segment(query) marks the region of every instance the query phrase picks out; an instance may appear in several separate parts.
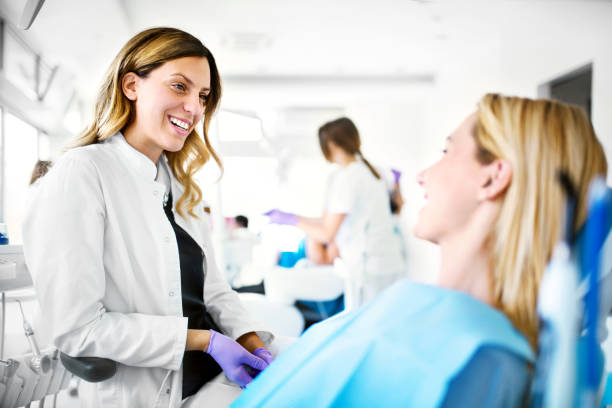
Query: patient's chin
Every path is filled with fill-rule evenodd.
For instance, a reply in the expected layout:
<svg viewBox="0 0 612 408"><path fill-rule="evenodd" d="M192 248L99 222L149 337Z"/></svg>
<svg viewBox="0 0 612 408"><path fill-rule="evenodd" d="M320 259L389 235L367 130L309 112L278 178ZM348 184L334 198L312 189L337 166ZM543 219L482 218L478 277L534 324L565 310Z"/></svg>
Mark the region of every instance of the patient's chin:
<svg viewBox="0 0 612 408"><path fill-rule="evenodd" d="M431 242L431 243L438 244L438 240L435 233L433 233L432 229L427 227L426 223L419 219L414 226L412 231L414 236L419 239Z"/></svg>

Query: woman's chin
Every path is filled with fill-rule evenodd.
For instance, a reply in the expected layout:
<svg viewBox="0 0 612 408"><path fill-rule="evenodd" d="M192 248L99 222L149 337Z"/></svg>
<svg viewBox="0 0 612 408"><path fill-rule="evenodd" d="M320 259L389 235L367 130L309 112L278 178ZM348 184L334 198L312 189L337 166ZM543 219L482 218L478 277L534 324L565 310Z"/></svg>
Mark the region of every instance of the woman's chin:
<svg viewBox="0 0 612 408"><path fill-rule="evenodd" d="M165 149L166 152L170 152L175 153L180 151L181 150L182 150L183 145L179 146L181 147L175 146L171 146Z"/></svg>
<svg viewBox="0 0 612 408"><path fill-rule="evenodd" d="M185 142L185 140L173 140L168 142L164 148L165 151L170 152L177 152L183 149Z"/></svg>
<svg viewBox="0 0 612 408"><path fill-rule="evenodd" d="M425 239L423 235L423 232L420 220L418 220L413 227L412 232L415 237L419 239Z"/></svg>
<svg viewBox="0 0 612 408"><path fill-rule="evenodd" d="M184 145L186 141L190 134L181 134L178 130L174 129L169 129L171 130L170 134L164 135L163 140L164 150L168 152L177 152L183 149Z"/></svg>
<svg viewBox="0 0 612 408"><path fill-rule="evenodd" d="M423 220L419 219L414 226L412 231L414 236L419 239L431 242L432 243L437 244L437 240L435 236L427 226Z"/></svg>

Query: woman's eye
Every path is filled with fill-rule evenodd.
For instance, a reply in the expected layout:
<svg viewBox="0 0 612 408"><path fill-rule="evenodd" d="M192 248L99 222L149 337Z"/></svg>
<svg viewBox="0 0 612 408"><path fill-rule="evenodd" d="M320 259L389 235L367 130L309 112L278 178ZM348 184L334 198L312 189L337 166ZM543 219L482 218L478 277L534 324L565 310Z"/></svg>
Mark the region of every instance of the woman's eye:
<svg viewBox="0 0 612 408"><path fill-rule="evenodd" d="M208 95L206 94L200 94L200 99L202 102L206 102L208 98Z"/></svg>
<svg viewBox="0 0 612 408"><path fill-rule="evenodd" d="M185 91L186 87L182 84L178 83L174 84L173 83L173 87L178 90L181 91Z"/></svg>

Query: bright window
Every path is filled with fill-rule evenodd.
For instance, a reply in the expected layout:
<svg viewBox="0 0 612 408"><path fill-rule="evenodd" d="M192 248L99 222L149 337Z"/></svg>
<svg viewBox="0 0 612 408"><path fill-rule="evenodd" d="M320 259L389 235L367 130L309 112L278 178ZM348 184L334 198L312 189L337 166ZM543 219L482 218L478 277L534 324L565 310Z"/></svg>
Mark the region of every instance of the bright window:
<svg viewBox="0 0 612 408"><path fill-rule="evenodd" d="M9 239L11 244L22 244L21 227L28 193L30 177L34 166L38 158L38 133L37 129L16 117L7 113L5 117L4 136L5 157L4 170L4 195L5 221L8 225Z"/></svg>

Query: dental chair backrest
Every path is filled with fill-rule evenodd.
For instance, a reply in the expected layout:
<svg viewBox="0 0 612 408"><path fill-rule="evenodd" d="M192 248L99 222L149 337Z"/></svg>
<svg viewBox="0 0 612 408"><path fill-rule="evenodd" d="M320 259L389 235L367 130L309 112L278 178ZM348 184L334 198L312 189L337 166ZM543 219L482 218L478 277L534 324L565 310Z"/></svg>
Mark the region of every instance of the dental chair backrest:
<svg viewBox="0 0 612 408"><path fill-rule="evenodd" d="M599 384L605 373L605 355L602 346L608 335L606 322L612 311L612 189L607 187L603 198L605 217L596 219L602 229L601 239L596 241L587 239L586 227L582 228L578 235L574 244L575 261L581 274L578 289L578 297L583 300L584 309L581 329L581 335L578 341L578 352L577 379L579 390L589 387L587 378L598 379ZM590 289L588 267L593 261L593 254L599 254L598 288L599 307L596 319L588 316L588 303L587 299ZM598 361L595 369L589 369L585 357L589 354L596 357ZM588 350L594 348L595 341L587 339L595 333L599 347L596 351ZM595 221L590 213L586 223ZM595 248L587 248L587 245L595 245Z"/></svg>
<svg viewBox="0 0 612 408"><path fill-rule="evenodd" d="M612 311L612 189L607 187L606 194L606 205L608 215L604 221L605 240L597 244L600 246L599 285L600 307L596 328L600 344L607 338L606 320ZM589 291L589 285L587 273L584 267L587 263L587 258L589 253L586 249L586 238L585 227L578 234L574 246L574 251L578 268L581 274L580 279L580 284L578 288L578 296L583 300ZM583 323L583 330L587 330L591 329L594 322L588 322L585 316Z"/></svg>
<svg viewBox="0 0 612 408"><path fill-rule="evenodd" d="M562 406L595 406L598 398L597 392L604 370L604 356L601 343L607 338L606 321L612 308L612 189L606 187L601 179L593 183L589 197L589 212L585 224L573 241L571 252L572 258L566 262L559 251L556 264L554 256L542 280L539 293L538 309L542 324L539 338L538 355L532 387L532 406L557 407L561 400L565 402ZM590 291L590 286L596 286L597 292ZM578 338L575 329L580 329ZM557 292L565 288L564 294ZM571 293L577 293L572 300ZM540 309L540 303L547 307ZM551 284L553 277L556 285Z"/></svg>

